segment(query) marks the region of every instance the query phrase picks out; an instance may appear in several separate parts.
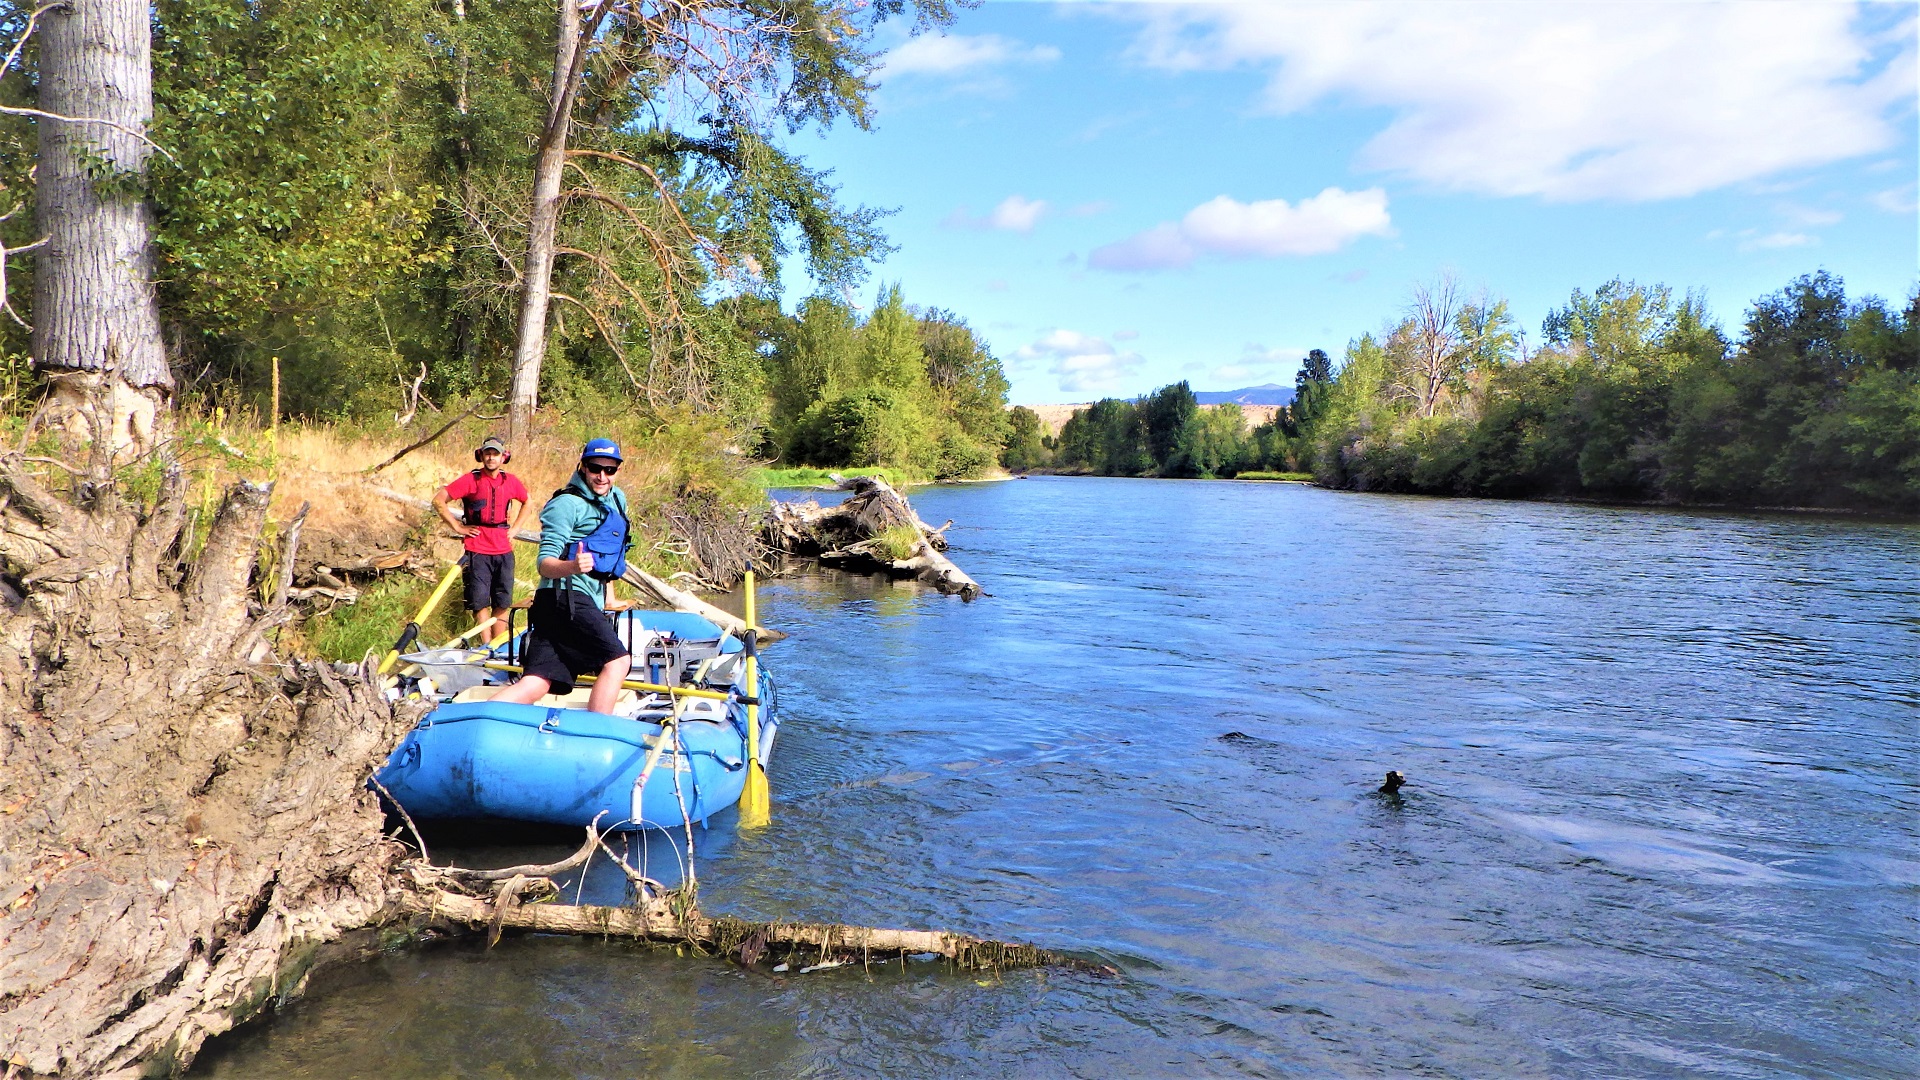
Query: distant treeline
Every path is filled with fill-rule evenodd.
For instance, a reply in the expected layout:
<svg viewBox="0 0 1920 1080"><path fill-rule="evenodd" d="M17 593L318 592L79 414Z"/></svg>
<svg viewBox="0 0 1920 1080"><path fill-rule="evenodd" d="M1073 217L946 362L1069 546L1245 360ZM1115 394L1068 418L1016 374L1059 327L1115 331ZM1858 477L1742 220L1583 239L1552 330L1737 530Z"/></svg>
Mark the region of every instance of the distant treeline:
<svg viewBox="0 0 1920 1080"><path fill-rule="evenodd" d="M1322 484L1346 489L1514 497L1551 496L1920 511L1920 290L1899 310L1874 297L1850 302L1839 279L1824 272L1803 277L1752 304L1737 342L1712 323L1700 298L1615 279L1589 294L1577 291L1544 321L1542 348L1526 352L1503 300L1462 296L1451 280L1418 290L1402 319L1350 342L1339 366L1319 349L1302 361L1294 403L1269 423L1246 430L1234 406L1200 410L1184 382L1133 401L1104 400L1074 414L1057 438L1047 437L1031 411L1014 409L1004 461L1011 468L1051 468L1108 475L1226 477L1253 470L1309 471Z"/></svg>

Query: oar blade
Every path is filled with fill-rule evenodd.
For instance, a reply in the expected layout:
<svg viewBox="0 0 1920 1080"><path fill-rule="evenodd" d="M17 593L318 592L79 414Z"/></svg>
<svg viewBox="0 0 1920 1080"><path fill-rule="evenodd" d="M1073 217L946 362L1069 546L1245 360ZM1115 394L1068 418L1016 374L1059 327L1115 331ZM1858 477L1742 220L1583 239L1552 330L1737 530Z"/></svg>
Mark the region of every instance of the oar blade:
<svg viewBox="0 0 1920 1080"><path fill-rule="evenodd" d="M747 779L739 803L739 827L746 829L764 828L770 824L770 788L767 776L758 760L749 763Z"/></svg>

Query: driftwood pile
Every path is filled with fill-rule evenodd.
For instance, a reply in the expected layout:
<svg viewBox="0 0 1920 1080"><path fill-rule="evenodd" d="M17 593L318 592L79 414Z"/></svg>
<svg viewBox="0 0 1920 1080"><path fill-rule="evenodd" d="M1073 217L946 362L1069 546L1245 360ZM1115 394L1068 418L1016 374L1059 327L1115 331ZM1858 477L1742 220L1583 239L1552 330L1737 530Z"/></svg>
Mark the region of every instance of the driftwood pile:
<svg viewBox="0 0 1920 1080"><path fill-rule="evenodd" d="M763 530L769 548L790 555L813 558L825 565L919 580L941 591L970 601L983 594L979 585L948 558L945 531L954 523L950 520L937 529L924 522L895 488L878 476L839 478L837 488L853 493L838 505L824 508L814 501L773 504ZM909 538L904 559L892 548L902 535Z"/></svg>

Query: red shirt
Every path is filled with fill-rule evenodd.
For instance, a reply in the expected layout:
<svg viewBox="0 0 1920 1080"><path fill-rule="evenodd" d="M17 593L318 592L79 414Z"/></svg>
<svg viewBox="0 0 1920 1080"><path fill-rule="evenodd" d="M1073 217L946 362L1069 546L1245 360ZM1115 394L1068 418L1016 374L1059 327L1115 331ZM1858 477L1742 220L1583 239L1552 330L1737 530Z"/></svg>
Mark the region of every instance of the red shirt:
<svg viewBox="0 0 1920 1080"><path fill-rule="evenodd" d="M474 470L461 476L445 488L447 499L463 501L465 522L469 525L480 526L479 532L465 539L464 546L468 552L493 555L508 554L512 549L511 531L507 528L509 503L515 500L525 505L529 500L527 489L517 477L504 471L490 479L483 470Z"/></svg>

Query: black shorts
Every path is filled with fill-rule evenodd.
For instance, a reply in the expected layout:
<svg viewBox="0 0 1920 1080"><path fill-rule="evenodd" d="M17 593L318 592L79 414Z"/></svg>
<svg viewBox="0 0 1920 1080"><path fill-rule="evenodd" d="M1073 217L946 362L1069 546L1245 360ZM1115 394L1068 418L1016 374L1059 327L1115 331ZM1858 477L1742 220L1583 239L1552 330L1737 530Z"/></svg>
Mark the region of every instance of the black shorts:
<svg viewBox="0 0 1920 1080"><path fill-rule="evenodd" d="M470 612L490 608L496 613L502 613L511 606L515 571L514 556L512 552L496 555L467 552L464 561L464 577L466 606Z"/></svg>
<svg viewBox="0 0 1920 1080"><path fill-rule="evenodd" d="M529 614L529 631L524 640L523 668L526 674L542 677L551 683L550 693L565 694L573 689L576 676L597 673L608 663L630 652L616 634L613 623L591 596L577 591L554 588L537 589Z"/></svg>

